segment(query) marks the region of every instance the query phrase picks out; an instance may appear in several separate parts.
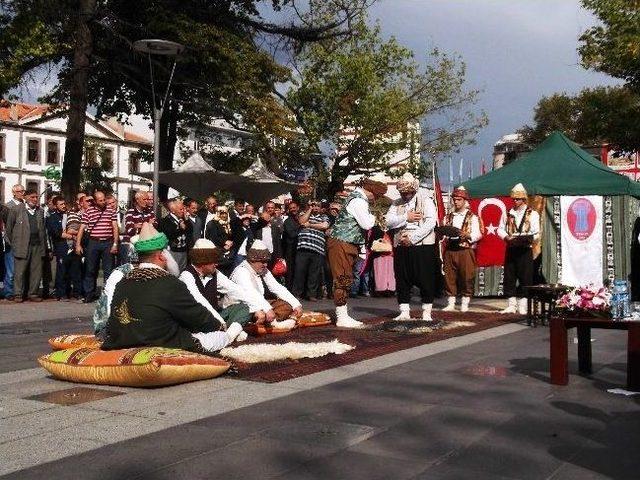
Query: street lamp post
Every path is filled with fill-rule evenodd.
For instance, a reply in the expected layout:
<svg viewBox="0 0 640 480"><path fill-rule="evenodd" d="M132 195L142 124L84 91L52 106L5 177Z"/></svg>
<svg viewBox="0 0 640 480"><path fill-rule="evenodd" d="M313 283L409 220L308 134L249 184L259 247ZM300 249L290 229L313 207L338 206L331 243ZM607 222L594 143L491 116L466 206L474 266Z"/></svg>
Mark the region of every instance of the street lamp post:
<svg viewBox="0 0 640 480"><path fill-rule="evenodd" d="M154 159L153 182L154 212L158 219L160 215L159 202L159 188L160 142L160 122L163 114L176 66L177 57L184 51L185 47L179 43L158 39L144 39L133 42L133 49L138 52L147 54L149 62L151 80L152 96L152 101L154 116ZM169 79L164 97L160 99L160 105L156 101L155 88L151 55L170 56L174 58Z"/></svg>

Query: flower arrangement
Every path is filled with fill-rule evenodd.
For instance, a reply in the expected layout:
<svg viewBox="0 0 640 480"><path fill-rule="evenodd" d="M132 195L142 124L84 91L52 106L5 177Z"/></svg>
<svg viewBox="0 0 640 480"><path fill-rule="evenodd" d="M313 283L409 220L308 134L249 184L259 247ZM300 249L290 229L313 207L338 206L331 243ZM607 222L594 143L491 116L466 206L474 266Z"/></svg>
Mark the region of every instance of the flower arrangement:
<svg viewBox="0 0 640 480"><path fill-rule="evenodd" d="M606 287L596 287L592 285L573 288L557 300L556 305L559 309L572 312L589 312L607 314L610 312L611 292Z"/></svg>

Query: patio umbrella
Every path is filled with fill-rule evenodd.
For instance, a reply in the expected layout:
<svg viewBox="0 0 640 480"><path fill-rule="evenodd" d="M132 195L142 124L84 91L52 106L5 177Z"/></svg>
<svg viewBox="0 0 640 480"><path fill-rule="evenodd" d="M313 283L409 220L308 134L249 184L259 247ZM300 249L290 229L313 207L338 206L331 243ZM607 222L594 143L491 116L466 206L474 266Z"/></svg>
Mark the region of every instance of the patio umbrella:
<svg viewBox="0 0 640 480"><path fill-rule="evenodd" d="M161 171L159 177L160 183L168 186L187 196L198 199L202 199L216 191L226 191L251 203L259 205L270 199L295 188L296 184L287 182L279 178L267 169L259 159L241 174L236 174L217 170L207 163L199 153L194 153L181 165L172 170ZM152 173L141 173L140 176L150 179L154 177Z"/></svg>

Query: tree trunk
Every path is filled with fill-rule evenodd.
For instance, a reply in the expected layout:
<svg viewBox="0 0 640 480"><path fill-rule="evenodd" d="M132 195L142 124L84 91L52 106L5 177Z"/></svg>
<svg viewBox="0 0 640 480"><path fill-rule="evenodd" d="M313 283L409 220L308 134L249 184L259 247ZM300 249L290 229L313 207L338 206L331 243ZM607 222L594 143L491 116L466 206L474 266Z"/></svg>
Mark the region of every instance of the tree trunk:
<svg viewBox="0 0 640 480"><path fill-rule="evenodd" d="M331 171L331 178L328 184L327 189L327 195L329 199L333 199L336 195L336 194L344 189L344 181L347 176L347 172L343 169L334 164L334 166Z"/></svg>
<svg viewBox="0 0 640 480"><path fill-rule="evenodd" d="M63 162L61 185L63 194L68 202L74 203L80 186L85 129L85 118L88 100L88 94L87 90L90 64L93 47L93 38L89 23L96 11L96 0L79 0L79 13L76 34L70 92L68 120L66 134L65 152Z"/></svg>

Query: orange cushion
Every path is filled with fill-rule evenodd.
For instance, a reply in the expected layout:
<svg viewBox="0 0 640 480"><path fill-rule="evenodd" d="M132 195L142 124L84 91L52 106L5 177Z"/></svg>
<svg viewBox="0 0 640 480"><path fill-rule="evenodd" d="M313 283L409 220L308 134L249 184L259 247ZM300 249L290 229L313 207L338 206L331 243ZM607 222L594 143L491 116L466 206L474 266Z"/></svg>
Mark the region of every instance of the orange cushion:
<svg viewBox="0 0 640 480"><path fill-rule="evenodd" d="M286 333L290 331L296 327L288 328L274 328L269 324L259 324L251 323L244 326L244 330L249 334L255 336L260 336L274 334L281 334Z"/></svg>
<svg viewBox="0 0 640 480"><path fill-rule="evenodd" d="M148 387L163 386L213 378L223 374L229 369L231 364L221 359L182 350L157 347L148 347L106 351L83 347L61 350L42 356L38 360L41 366L51 373L57 379L74 382L134 387Z"/></svg>
<svg viewBox="0 0 640 480"><path fill-rule="evenodd" d="M306 311L297 319L297 327L310 327L328 325L332 323L329 315L320 312Z"/></svg>
<svg viewBox="0 0 640 480"><path fill-rule="evenodd" d="M48 341L53 350L61 350L71 348L87 347L88 348L99 349L102 342L95 337L97 336L90 334L75 334L71 335L62 335L49 339Z"/></svg>

